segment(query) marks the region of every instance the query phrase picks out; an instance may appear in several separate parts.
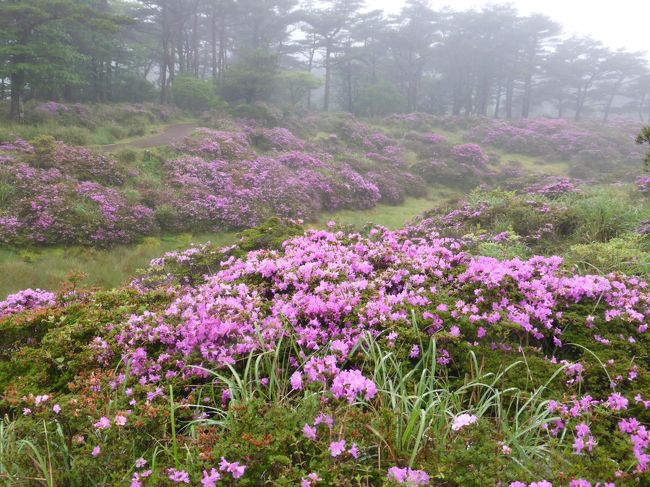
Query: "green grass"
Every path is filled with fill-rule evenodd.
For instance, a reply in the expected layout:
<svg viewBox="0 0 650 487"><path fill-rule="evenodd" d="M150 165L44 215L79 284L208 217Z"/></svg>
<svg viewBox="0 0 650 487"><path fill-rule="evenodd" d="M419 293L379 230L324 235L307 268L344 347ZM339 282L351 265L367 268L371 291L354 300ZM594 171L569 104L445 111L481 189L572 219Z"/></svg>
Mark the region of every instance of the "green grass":
<svg viewBox="0 0 650 487"><path fill-rule="evenodd" d="M390 229L398 229L423 212L430 209L438 204L445 199L453 196L453 192L449 188L443 189L435 188L432 192L432 196L425 198L407 198L403 205L397 206L392 206L381 204L369 210L346 210L330 213L323 213L318 223L314 226L321 227L331 219L340 224L350 225L356 228L361 228L368 223L372 223L384 226Z"/></svg>
<svg viewBox="0 0 650 487"><path fill-rule="evenodd" d="M81 284L105 288L116 287L129 281L138 269L144 268L152 258L158 257L168 251L187 248L191 243L201 243L210 241L219 245L228 245L236 241L236 233L218 233L170 235L159 237L150 237L135 245L119 246L105 250L81 247L57 247L29 250L0 249L0 298L22 289L36 287L51 290L57 290L67 281L70 274L81 272L87 276ZM360 228L369 223L374 223L393 229L399 228L419 214L431 208L442 199L450 196L449 190L434 189L430 198L410 198L401 206L379 205L373 209L362 211L347 210L324 214L312 227L323 228L329 220L334 220L338 223Z"/></svg>
<svg viewBox="0 0 650 487"><path fill-rule="evenodd" d="M520 154L509 153L498 149L492 149L490 150L500 155L502 165L507 163L510 161L517 161L521 163L524 170L528 173L555 176L567 176L569 172L569 163L567 162L555 161L551 162L543 160L542 158Z"/></svg>
<svg viewBox="0 0 650 487"><path fill-rule="evenodd" d="M27 287L55 290L65 283L70 273L83 272L87 276L82 284L106 288L114 287L126 283L132 277L137 269L145 267L150 260L172 250L187 248L192 243L200 243L209 241L222 245L227 245L235 241L236 237L234 233L190 235L186 234L179 235L147 238L139 244L116 247L106 250L78 247L65 248L59 247L20 251L0 249L0 297Z"/></svg>

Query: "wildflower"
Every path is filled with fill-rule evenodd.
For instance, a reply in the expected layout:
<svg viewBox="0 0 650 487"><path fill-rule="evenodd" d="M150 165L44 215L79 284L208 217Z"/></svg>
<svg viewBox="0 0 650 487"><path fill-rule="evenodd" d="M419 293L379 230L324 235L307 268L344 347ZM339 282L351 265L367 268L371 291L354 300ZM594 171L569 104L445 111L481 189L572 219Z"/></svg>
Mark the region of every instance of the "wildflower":
<svg viewBox="0 0 650 487"><path fill-rule="evenodd" d="M308 474L306 478L302 478L301 481L301 487L310 487L316 484L318 482L323 480L318 475L318 474L312 472L312 473Z"/></svg>
<svg viewBox="0 0 650 487"><path fill-rule="evenodd" d="M419 357L420 353L420 350L417 344L414 344L411 349L409 353L409 357L414 359Z"/></svg>
<svg viewBox="0 0 650 487"><path fill-rule="evenodd" d="M358 447L357 447L356 443L353 443L348 452L354 459L358 459L359 455Z"/></svg>
<svg viewBox="0 0 650 487"><path fill-rule="evenodd" d="M55 414L59 414L61 412L61 408L59 404L55 404L53 407L53 411Z"/></svg>
<svg viewBox="0 0 650 487"><path fill-rule="evenodd" d="M345 440L342 440L338 441L334 441L330 443L329 448L332 457L336 457L340 455L345 451L346 442Z"/></svg>
<svg viewBox="0 0 650 487"><path fill-rule="evenodd" d="M628 400L619 393L613 393L608 398L607 402L611 410L614 411L626 410L628 405Z"/></svg>
<svg viewBox="0 0 650 487"><path fill-rule="evenodd" d="M549 482L545 480L540 480L542 481L533 482L529 484L529 487L553 487L551 482Z"/></svg>
<svg viewBox="0 0 650 487"><path fill-rule="evenodd" d="M136 472L135 472L132 477L130 485L130 487L142 487L142 483L140 481L140 474Z"/></svg>
<svg viewBox="0 0 650 487"><path fill-rule="evenodd" d="M458 431L467 426L476 422L478 418L474 415L466 414L468 413L464 413L454 418L451 428L454 431Z"/></svg>
<svg viewBox="0 0 650 487"><path fill-rule="evenodd" d="M314 425L317 426L322 423L329 427L331 429L333 426L334 422L332 416L322 413L320 413L316 418L314 421Z"/></svg>
<svg viewBox="0 0 650 487"><path fill-rule="evenodd" d="M235 480L243 476L247 467L248 466L241 465L237 462L229 462L223 457L221 457L221 461L219 465L220 471L230 473Z"/></svg>
<svg viewBox="0 0 650 487"><path fill-rule="evenodd" d="M95 446L92 451L91 454L93 457L97 457L101 452L101 447L99 446Z"/></svg>
<svg viewBox="0 0 650 487"><path fill-rule="evenodd" d="M429 475L425 472L421 470L415 470L408 468L391 467L388 471L387 475L387 479L401 484L405 484L409 487L414 487L422 485L428 485L430 480Z"/></svg>
<svg viewBox="0 0 650 487"><path fill-rule="evenodd" d="M125 416L121 415L116 415L114 419L115 424L118 426L125 426L127 422L127 418Z"/></svg>
<svg viewBox="0 0 650 487"><path fill-rule="evenodd" d="M23 408L23 415L26 416L30 415L32 412L33 411L29 408L25 408L27 407Z"/></svg>
<svg viewBox="0 0 650 487"><path fill-rule="evenodd" d="M345 397L351 405L359 394L363 394L366 400L370 400L376 395L377 391L375 383L371 380L364 377L360 371L355 369L350 371L341 371L334 377L331 390L335 398L340 398Z"/></svg>
<svg viewBox="0 0 650 487"><path fill-rule="evenodd" d="M182 483L189 484L190 482L189 474L185 471L177 470L174 468L167 469L168 477L173 483L178 484Z"/></svg>
<svg viewBox="0 0 650 487"><path fill-rule="evenodd" d="M500 441L499 444L501 448L501 450L504 455L508 455L512 453L512 448L511 448L505 443Z"/></svg>
<svg viewBox="0 0 650 487"><path fill-rule="evenodd" d="M110 419L104 416L104 417L100 418L100 420L95 423L94 422L94 427L99 430L107 429L110 428L111 424Z"/></svg>
<svg viewBox="0 0 650 487"><path fill-rule="evenodd" d="M221 479L221 475L215 468L211 468L209 472L207 470L203 470L201 483L203 487L216 487L218 481Z"/></svg>
<svg viewBox="0 0 650 487"><path fill-rule="evenodd" d="M135 464L136 468L143 468L147 463L147 462L144 458L140 457L141 458L136 459Z"/></svg>
<svg viewBox="0 0 650 487"><path fill-rule="evenodd" d="M39 395L35 397L35 401L34 402L36 406L40 405L42 402L46 402L49 398L49 395Z"/></svg>
<svg viewBox="0 0 650 487"><path fill-rule="evenodd" d="M292 390L301 390L302 388L302 375L299 371L295 371L292 375L290 379Z"/></svg>
<svg viewBox="0 0 650 487"><path fill-rule="evenodd" d="M315 441L316 439L317 431L315 427L311 427L310 425L306 424L305 424L303 428L303 432L306 438L311 439L309 440Z"/></svg>

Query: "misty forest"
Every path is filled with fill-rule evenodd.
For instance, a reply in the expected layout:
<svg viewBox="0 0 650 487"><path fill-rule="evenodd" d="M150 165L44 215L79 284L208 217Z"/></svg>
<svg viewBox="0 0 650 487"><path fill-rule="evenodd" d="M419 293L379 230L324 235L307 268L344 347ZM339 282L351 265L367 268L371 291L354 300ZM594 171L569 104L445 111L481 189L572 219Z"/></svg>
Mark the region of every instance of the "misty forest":
<svg viewBox="0 0 650 487"><path fill-rule="evenodd" d="M650 55L573 34L545 13L525 14L510 3L465 10L406 0L389 13L358 0L0 0L0 486L420 486L577 487L650 486L650 145Z"/></svg>

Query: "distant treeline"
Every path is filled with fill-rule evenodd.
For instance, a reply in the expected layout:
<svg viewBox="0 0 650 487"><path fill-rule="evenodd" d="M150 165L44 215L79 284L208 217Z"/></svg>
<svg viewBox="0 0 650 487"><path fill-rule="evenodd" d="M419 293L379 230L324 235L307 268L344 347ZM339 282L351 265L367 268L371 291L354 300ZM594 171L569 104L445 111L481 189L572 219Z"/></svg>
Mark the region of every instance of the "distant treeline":
<svg viewBox="0 0 650 487"><path fill-rule="evenodd" d="M369 116L418 111L436 114L473 115L513 118L546 115L579 119L599 117L606 121L613 113L650 120L650 69L647 53L611 50L595 39L563 36L561 25L542 15L522 16L512 6L486 6L480 11L433 10L426 1L408 0L397 16L368 10L360 0L311 1L279 0L5 0L0 1L0 99L11 99L11 118L21 119L23 100L30 98L73 101L128 102L160 100L196 108L224 101L231 103L265 101L313 109L342 110Z"/></svg>

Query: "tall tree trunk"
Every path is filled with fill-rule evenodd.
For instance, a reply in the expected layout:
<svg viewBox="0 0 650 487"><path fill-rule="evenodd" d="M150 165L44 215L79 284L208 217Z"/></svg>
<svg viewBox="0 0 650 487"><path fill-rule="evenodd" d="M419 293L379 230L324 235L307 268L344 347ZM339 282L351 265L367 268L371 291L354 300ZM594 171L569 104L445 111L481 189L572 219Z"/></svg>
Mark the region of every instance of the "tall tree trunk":
<svg viewBox="0 0 650 487"><path fill-rule="evenodd" d="M522 118L528 118L530 113L531 102L532 96L532 72L527 74L524 85L524 92L522 104L522 110L521 114Z"/></svg>
<svg viewBox="0 0 650 487"><path fill-rule="evenodd" d="M490 85L490 81L489 76L486 72L482 78L480 95L479 98L478 111L480 116L487 116L487 112L489 101Z"/></svg>
<svg viewBox="0 0 650 487"><path fill-rule="evenodd" d="M325 57L325 78L324 93L323 110L328 112L329 108L329 103L331 83L331 41L329 38L327 41Z"/></svg>
<svg viewBox="0 0 650 487"><path fill-rule="evenodd" d="M506 116L507 119L512 119L513 109L514 87L514 73L511 72L507 80L506 85L506 98L505 102Z"/></svg>
<svg viewBox="0 0 650 487"><path fill-rule="evenodd" d="M524 84L524 91L522 105L522 110L521 114L522 118L527 118L529 117L532 100L532 81L535 69L535 61L539 40L537 35L535 35L532 40L528 51L525 81Z"/></svg>
<svg viewBox="0 0 650 487"><path fill-rule="evenodd" d="M199 0L196 0L194 6L193 24L192 29L193 30L192 34L193 66L193 73L195 78L199 78L199 66L200 62L199 51L199 19L198 12Z"/></svg>
<svg viewBox="0 0 650 487"><path fill-rule="evenodd" d="M163 2L161 16L162 16L161 25L162 56L160 70L160 104L166 104L168 100L168 89L167 72L169 64L169 31L168 27L169 23L168 16L168 9L167 2Z"/></svg>
<svg viewBox="0 0 650 487"><path fill-rule="evenodd" d="M215 9L211 16L210 28L211 56L211 72L213 81L216 85L218 74L218 69L217 64L218 60L217 51L217 14Z"/></svg>
<svg viewBox="0 0 650 487"><path fill-rule="evenodd" d="M583 92L584 90L582 86L578 89L575 109L574 120L576 121L580 121L581 116L584 102L583 101Z"/></svg>
<svg viewBox="0 0 650 487"><path fill-rule="evenodd" d="M227 51L226 40L226 35L225 14L222 13L221 22L219 33L219 44L218 67L218 80L223 81L226 69L226 59Z"/></svg>
<svg viewBox="0 0 650 487"><path fill-rule="evenodd" d="M311 73L313 68L313 63L315 55L316 49L316 43L315 36L312 36L312 43L309 49L308 66L308 72ZM307 88L307 99L306 103L307 107L307 110L311 110L312 102L312 92L311 88Z"/></svg>
<svg viewBox="0 0 650 487"><path fill-rule="evenodd" d="M10 98L11 98L10 111L10 120L18 122L24 122L23 94L25 85L25 75L23 71L18 71L10 76L11 89Z"/></svg>
<svg viewBox="0 0 650 487"><path fill-rule="evenodd" d="M495 107L494 111L493 118L499 118L500 107L501 103L502 84L502 80L501 76L499 76L498 81L496 94Z"/></svg>
<svg viewBox="0 0 650 487"><path fill-rule="evenodd" d="M618 93L621 86L623 82L624 76L622 76L617 79L617 82L614 87L608 98L604 112L603 119L603 123L606 123L608 120L613 102Z"/></svg>
<svg viewBox="0 0 650 487"><path fill-rule="evenodd" d="M352 113L354 112L353 101L353 97L352 68L349 62L346 68L346 80L347 102L347 108L348 112Z"/></svg>

